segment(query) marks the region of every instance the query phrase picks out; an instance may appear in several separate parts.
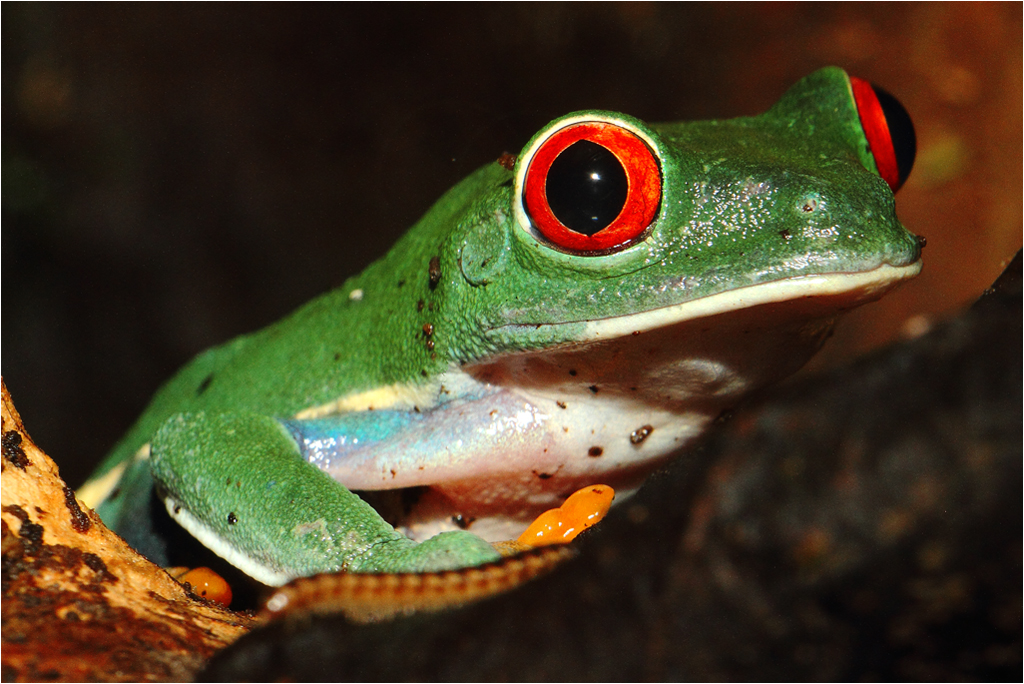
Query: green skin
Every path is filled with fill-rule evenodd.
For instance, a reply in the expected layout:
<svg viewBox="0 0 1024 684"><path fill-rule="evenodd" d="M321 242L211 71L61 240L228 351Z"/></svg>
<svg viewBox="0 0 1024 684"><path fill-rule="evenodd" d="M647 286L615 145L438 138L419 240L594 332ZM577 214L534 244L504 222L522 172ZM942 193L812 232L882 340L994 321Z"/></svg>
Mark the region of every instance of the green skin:
<svg viewBox="0 0 1024 684"><path fill-rule="evenodd" d="M348 395L386 386L422 387L453 368L526 352L569 348L583 337L586 322L645 312L755 285L810 274L862 272L884 263L900 267L919 262L919 242L896 221L892 190L879 176L859 121L846 73L829 67L804 78L763 116L727 120L650 125L620 114L576 112L614 118L645 134L660 162L663 179L661 208L646 238L628 248L603 256L567 254L552 248L516 220L516 171L489 163L445 194L386 256L332 292L319 297L276 324L201 354L170 380L93 476L92 483L118 468L118 489L107 485L98 504L99 514L117 530L159 560L162 551L146 523L152 482L228 547L214 549L233 562L233 552L274 570L268 583L325 571L428 571L479 564L499 558L488 544L469 532L447 532L419 545L403 537L346 488L300 458L294 438L276 421ZM431 347L425 343L424 324L432 324ZM134 457L150 443L150 459ZM544 137L557 120L536 135Z"/></svg>

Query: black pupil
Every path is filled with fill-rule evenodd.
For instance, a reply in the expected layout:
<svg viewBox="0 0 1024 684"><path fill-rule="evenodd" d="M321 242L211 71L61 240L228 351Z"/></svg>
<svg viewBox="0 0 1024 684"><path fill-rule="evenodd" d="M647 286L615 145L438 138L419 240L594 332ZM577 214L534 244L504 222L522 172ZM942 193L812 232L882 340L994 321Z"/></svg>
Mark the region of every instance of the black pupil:
<svg viewBox="0 0 1024 684"><path fill-rule="evenodd" d="M589 236L593 235L607 227L621 212L628 194L628 180L622 164L607 148L587 140L580 140L567 147L551 164L546 181L547 200L553 214L570 230Z"/></svg>
<svg viewBox="0 0 1024 684"><path fill-rule="evenodd" d="M916 136L912 121L907 111L895 97L883 89L872 84L887 123L896 158L900 185L906 181L914 164L916 153Z"/></svg>

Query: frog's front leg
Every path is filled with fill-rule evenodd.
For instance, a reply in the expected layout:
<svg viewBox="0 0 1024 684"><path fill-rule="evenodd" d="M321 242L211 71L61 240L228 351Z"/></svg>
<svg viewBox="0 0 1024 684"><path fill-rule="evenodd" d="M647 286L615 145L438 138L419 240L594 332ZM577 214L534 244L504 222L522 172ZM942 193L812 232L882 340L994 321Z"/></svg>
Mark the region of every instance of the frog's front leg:
<svg viewBox="0 0 1024 684"><path fill-rule="evenodd" d="M499 556L488 543L473 534L459 531L443 533L418 544L396 532L364 501L302 458L292 435L275 419L254 413L196 413L176 414L165 423L153 438L150 464L157 489L173 518L205 545L253 577L269 585L280 585L293 578L327 572L428 572L470 566L497 560Z"/></svg>

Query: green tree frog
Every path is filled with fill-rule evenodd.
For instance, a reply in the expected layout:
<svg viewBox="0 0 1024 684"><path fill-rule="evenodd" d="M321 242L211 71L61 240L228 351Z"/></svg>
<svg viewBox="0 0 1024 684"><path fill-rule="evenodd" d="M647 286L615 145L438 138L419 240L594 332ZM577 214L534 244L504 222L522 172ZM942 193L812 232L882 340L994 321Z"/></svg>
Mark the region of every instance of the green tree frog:
<svg viewBox="0 0 1024 684"><path fill-rule="evenodd" d="M624 114L596 110L567 114L543 127L514 158L510 154L480 169L446 193L381 260L272 326L200 354L165 385L80 493L113 528L158 562L167 551L151 520L162 508L202 543L254 578L271 585L320 572L428 572L487 563L499 558L489 541L515 538L534 517L582 487L604 482L628 497L651 471L688 445L741 397L797 370L820 347L839 313L877 297L920 271L920 243L896 219L893 196L913 164L914 136L908 115L890 95L833 67L798 81L769 111L757 117L650 125ZM398 531L352 491L402 490Z"/></svg>

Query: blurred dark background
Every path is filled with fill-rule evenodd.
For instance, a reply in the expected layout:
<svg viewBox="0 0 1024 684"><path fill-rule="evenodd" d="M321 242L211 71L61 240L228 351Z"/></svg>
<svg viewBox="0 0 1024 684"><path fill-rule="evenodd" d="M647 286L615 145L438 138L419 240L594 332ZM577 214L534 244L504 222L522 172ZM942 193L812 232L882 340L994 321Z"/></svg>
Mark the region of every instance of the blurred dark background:
<svg viewBox="0 0 1024 684"><path fill-rule="evenodd" d="M915 334L976 298L1021 245L1022 167L1021 4L848 4L354 5L2 4L2 306L3 376L32 435L56 460L74 487L137 416L156 387L197 351L272 322L380 256L449 186L505 151L517 152L538 127L564 112L585 108L619 109L649 121L753 115L769 107L796 79L826 64L837 64L896 93L914 117L919 143L918 165L898 199L900 218L909 229L928 238L923 275L900 291L848 318L812 369L834 365L899 336Z"/></svg>

